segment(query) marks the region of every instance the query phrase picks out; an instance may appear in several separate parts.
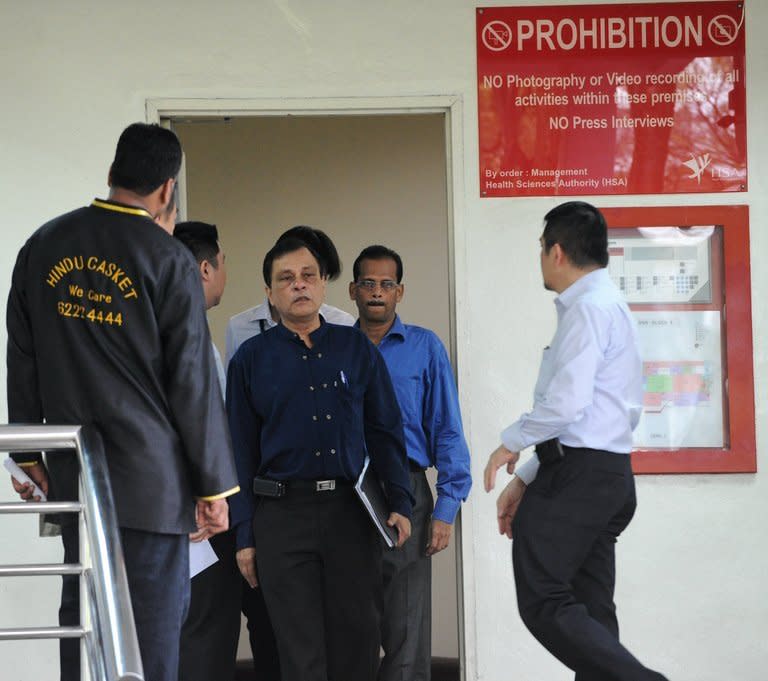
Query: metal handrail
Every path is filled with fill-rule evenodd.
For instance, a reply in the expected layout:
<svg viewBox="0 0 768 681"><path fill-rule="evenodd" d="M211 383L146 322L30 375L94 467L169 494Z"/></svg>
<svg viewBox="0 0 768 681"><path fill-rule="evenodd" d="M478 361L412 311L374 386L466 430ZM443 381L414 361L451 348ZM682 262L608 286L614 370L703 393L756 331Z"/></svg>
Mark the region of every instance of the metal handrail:
<svg viewBox="0 0 768 681"><path fill-rule="evenodd" d="M81 638L86 634L86 630L80 626L59 626L57 627L35 627L13 628L7 628L3 630L3 640L9 640L51 639L70 638Z"/></svg>
<svg viewBox="0 0 768 681"><path fill-rule="evenodd" d="M87 645L90 650L100 652L102 660L92 661L108 681L143 681L144 677L124 563L115 508L101 436L94 427L35 425L0 425L0 451L30 451L75 450L79 461L81 480L81 503L54 502L0 504L0 511L15 513L26 512L83 511L85 519L85 530L89 544L92 567L88 588L94 595L95 632L99 646ZM80 627L56 627L12 631L20 634L24 632L36 634L30 637L51 637L54 630L73 636L82 636L84 632Z"/></svg>
<svg viewBox="0 0 768 681"><path fill-rule="evenodd" d="M78 502L4 502L0 504L0 513L14 514L37 513L78 513L82 511L82 505Z"/></svg>
<svg viewBox="0 0 768 681"><path fill-rule="evenodd" d="M51 575L55 576L64 575L78 575L82 573L83 567L80 563L72 564L33 564L11 565L0 565L0 576L10 576L14 577L23 576L32 576Z"/></svg>

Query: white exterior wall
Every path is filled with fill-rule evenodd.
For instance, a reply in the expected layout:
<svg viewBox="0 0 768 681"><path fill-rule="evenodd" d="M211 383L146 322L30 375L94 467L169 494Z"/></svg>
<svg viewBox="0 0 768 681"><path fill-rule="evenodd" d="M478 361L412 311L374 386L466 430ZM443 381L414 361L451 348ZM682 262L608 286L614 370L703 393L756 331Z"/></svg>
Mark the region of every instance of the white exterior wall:
<svg viewBox="0 0 768 681"><path fill-rule="evenodd" d="M494 499L481 491L482 468L502 429L528 406L542 346L548 342L554 325L554 309L539 280L537 243L543 214L560 200L478 198L474 3L457 0L372 3L299 0L223 2L112 3L44 0L25 4L0 1L0 189L4 211L0 265L0 300L4 306L16 252L33 229L49 218L106 193L106 173L118 134L127 123L144 119L149 98L326 98L457 95L463 102L454 188L458 359L461 398L474 461L475 490L463 513L467 679L553 681L572 677L525 632L516 613L508 542L496 535ZM764 578L768 553L768 477L761 471L755 475L646 476L638 479L639 508L636 518L619 544L617 599L624 640L639 657L677 681L761 681L767 677L768 587ZM760 256L768 251L768 155L765 74L768 70L768 46L761 29L768 24L768 5L754 1L746 7L749 193L592 198L602 206L743 203L750 205L758 467L763 466L767 445L765 423L768 314L759 301L768 284L768 267ZM0 648L0 679L55 678L55 646L5 643ZM0 581L0 626L10 624L16 614L39 607L46 615L24 617L25 625L51 623L58 584L29 590L22 600ZM3 519L0 562L16 562L29 535ZM41 540L34 543L32 560L54 560L59 554L55 540ZM19 664L9 662L13 650L30 651ZM0 497L12 498L3 482Z"/></svg>

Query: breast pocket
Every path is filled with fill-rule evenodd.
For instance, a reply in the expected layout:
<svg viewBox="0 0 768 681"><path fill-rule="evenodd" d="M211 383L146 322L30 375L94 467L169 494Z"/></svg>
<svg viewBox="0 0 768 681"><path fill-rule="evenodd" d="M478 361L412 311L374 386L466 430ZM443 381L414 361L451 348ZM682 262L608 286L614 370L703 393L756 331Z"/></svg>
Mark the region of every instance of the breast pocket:
<svg viewBox="0 0 768 681"><path fill-rule="evenodd" d="M363 412L364 408L364 387L347 382L337 381L337 385L334 386L337 403L336 408L338 416L338 423L339 429L338 433L339 443L344 450L354 452L364 446Z"/></svg>
<svg viewBox="0 0 768 681"><path fill-rule="evenodd" d="M334 388L340 408L353 411L362 410L364 395L364 389L360 386L356 386L346 382L338 381Z"/></svg>
<svg viewBox="0 0 768 681"><path fill-rule="evenodd" d="M410 415L420 415L424 392L424 386L420 375L408 375L398 374L393 372L391 376L397 399L405 423Z"/></svg>

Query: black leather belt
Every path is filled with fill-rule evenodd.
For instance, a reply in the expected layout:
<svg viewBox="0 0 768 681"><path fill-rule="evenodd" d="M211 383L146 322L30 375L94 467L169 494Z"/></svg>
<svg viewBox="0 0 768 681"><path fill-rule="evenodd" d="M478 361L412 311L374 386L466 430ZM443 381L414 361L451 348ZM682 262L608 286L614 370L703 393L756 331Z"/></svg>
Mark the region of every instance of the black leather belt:
<svg viewBox="0 0 768 681"><path fill-rule="evenodd" d="M294 480L286 481L286 486L288 490L300 490L318 492L322 492L333 491L340 488L346 487L350 487L354 484L350 481L345 479L327 479L325 480Z"/></svg>
<svg viewBox="0 0 768 681"><path fill-rule="evenodd" d="M352 487L352 482L345 479L301 480L280 481L256 476L253 481L252 486L253 491L256 496L279 498L291 491L314 492L320 493L325 492L330 492L341 489Z"/></svg>

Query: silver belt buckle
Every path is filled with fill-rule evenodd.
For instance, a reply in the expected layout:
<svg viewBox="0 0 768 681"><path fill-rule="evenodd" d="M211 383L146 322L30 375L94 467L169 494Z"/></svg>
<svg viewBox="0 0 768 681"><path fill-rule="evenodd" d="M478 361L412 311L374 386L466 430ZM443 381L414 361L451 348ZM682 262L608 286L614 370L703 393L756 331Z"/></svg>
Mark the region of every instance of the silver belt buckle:
<svg viewBox="0 0 768 681"><path fill-rule="evenodd" d="M336 482L335 480L322 480L320 481L316 481L316 491L331 491L335 490Z"/></svg>

